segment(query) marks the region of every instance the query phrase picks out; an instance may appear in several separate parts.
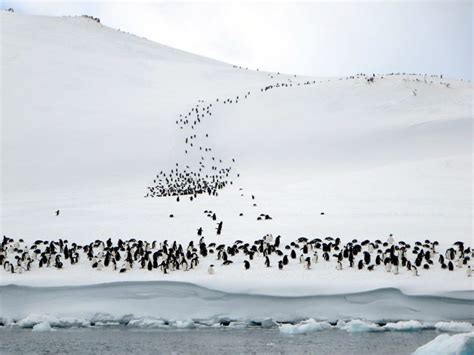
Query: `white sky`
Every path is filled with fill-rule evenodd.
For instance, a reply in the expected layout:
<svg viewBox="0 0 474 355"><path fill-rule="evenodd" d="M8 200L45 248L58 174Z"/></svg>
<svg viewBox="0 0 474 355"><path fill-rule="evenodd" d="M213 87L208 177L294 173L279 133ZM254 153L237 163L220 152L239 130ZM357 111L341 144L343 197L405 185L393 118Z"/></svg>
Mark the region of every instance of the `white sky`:
<svg viewBox="0 0 474 355"><path fill-rule="evenodd" d="M473 1L455 1L433 2L426 1L334 2L179 2L142 2L104 1L98 2L66 1L14 1L0 0L3 8L13 7L18 13L49 15L78 15L86 13L100 18L103 24L142 36L160 43L234 64L274 71L323 76L335 76L361 72L370 73L405 72L428 73L441 73L451 77L468 79L472 78Z"/></svg>

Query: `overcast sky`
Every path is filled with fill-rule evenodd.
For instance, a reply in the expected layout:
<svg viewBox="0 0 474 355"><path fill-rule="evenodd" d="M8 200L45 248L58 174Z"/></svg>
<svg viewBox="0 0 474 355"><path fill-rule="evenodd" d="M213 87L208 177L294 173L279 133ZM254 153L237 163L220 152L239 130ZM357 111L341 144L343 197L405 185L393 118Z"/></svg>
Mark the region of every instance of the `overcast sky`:
<svg viewBox="0 0 474 355"><path fill-rule="evenodd" d="M405 72L428 73L442 73L450 77L472 79L472 26L474 13L472 1L456 1L434 2L423 1L373 2L260 2L256 3L244 2L181 2L57 1L52 2L36 1L28 2L0 0L3 8L13 7L18 13L49 15L78 15L86 13L100 18L103 24L142 36L160 43L234 64L274 71L322 76L335 76L361 72L370 73Z"/></svg>

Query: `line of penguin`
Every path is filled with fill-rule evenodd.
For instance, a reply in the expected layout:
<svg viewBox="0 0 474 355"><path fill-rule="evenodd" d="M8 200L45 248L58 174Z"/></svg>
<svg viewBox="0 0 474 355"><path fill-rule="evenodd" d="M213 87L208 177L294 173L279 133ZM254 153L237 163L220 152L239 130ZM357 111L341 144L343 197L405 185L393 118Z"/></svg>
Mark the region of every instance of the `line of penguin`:
<svg viewBox="0 0 474 355"><path fill-rule="evenodd" d="M213 103L207 103L203 100L198 100L195 106L191 107L187 112L180 114L175 123L179 126L180 130L187 130L189 131L184 138L185 149L184 150L185 155L189 155L192 149L200 152L200 157L197 163L197 169L193 169L187 164L184 169L179 170L179 163L176 163L176 167L167 173L162 171L154 177L152 185L147 187L147 191L144 197L155 197L176 196L176 201L180 202L180 196L188 196L191 201L196 198L201 194L206 194L214 196L218 196L218 192L229 184L232 185L231 173L233 165L235 165L235 157L225 164L223 159L216 157L211 147L202 142L198 142L200 138L209 138L209 133L199 134L198 127L204 120L212 117ZM214 104L237 104L242 100L248 99L252 92L248 91L245 93L234 97L220 98L216 98ZM292 80L288 78L288 83L283 82L279 82L262 87L259 92L265 92L272 89L293 86ZM316 84L316 80L299 83L294 82L295 86L304 85ZM272 80L274 75L267 74ZM238 173L234 176L239 177Z"/></svg>
<svg viewBox="0 0 474 355"><path fill-rule="evenodd" d="M218 196L220 190L233 183L233 177L240 177L239 173L233 174L232 168L235 164L235 158L225 160L217 157L206 142L209 137L209 133L200 133L198 129L201 123L212 117L214 105L219 104L223 105L236 104L250 97L251 90L243 94L225 98L216 98L214 103L200 100L186 112L179 115L175 123L184 132L184 155L190 154L192 150L200 153L195 169L187 165L180 169L179 164L168 172L160 171L153 180L153 184L147 187L145 197L159 197L174 196L179 203L181 196L187 196L191 201L202 194ZM289 77L282 81L266 85L260 88L261 93L278 88L288 88L294 86L314 85L323 81L364 79L369 84L375 83L375 78L384 79L383 75L378 76L361 73L351 76L341 77L337 79L313 80L308 80L301 82L294 81ZM420 74L404 73L390 73L385 76L421 76ZM423 82L428 83L428 79L438 78L443 79L442 75L432 75L428 77L425 73L423 77ZM277 73L267 73L268 78L273 79L281 74ZM240 71L245 68L233 65ZM439 84L447 85L443 81ZM422 82L419 78L414 80ZM293 80L298 76L293 75ZM416 96L416 89L413 94ZM432 79L429 84L433 83Z"/></svg>
<svg viewBox="0 0 474 355"><path fill-rule="evenodd" d="M258 265L283 270L290 264L300 265L305 270L317 270L320 263L333 263L336 270L352 269L371 272L379 268L391 274L410 273L415 277L436 267L451 272L463 268L469 278L472 274L471 266L474 255L474 249L460 241L456 242L442 253L437 249L439 242L427 240L416 242L412 245L403 241L396 242L391 234L385 242L354 239L344 244L340 239L331 237L310 239L303 237L284 245L281 236L274 237L268 234L252 243L248 243L238 240L228 245L224 244L207 243L201 229L198 233L199 241L191 241L186 244L166 240L149 242L135 239L119 240L115 244L110 238L105 241L99 240L83 245L60 239L56 241L38 240L29 245L21 239L17 240L4 236L0 248L0 264L6 272L19 274L37 269L69 269L81 262L98 271L111 270L122 273L137 269L152 272L167 273L197 269L201 263L208 267L207 272L212 276L219 268L222 273L228 265L241 263L243 271Z"/></svg>

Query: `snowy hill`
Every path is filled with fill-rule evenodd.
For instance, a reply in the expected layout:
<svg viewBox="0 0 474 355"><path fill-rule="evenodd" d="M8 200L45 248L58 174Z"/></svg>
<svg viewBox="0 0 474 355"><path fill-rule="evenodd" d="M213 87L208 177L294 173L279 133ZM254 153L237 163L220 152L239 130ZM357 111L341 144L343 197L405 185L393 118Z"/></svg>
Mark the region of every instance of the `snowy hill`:
<svg viewBox="0 0 474 355"><path fill-rule="evenodd" d="M377 75L371 84L365 76L337 78L312 78L248 70L160 45L139 37L112 29L85 18L33 17L1 12L2 120L2 172L1 233L30 241L40 238L64 238L75 241L90 241L100 238L197 239L196 230L201 226L208 241L254 240L269 232L291 240L301 236L337 236L347 240L354 238L385 238L391 233L399 240L437 239L442 246L457 240L472 241L472 84L430 75ZM176 203L176 197L144 198L158 173L187 165L195 172L202 156L207 169L221 159L220 167L233 166L228 178L230 183L215 196L199 196L192 201L185 195ZM196 107L207 108L212 112L192 128L179 122ZM213 210L224 224L221 237L215 235L216 222L206 217L203 210ZM289 277L287 281L303 293L316 289L314 285L306 289ZM459 276L454 287L459 290L469 288L469 282ZM33 279L18 280L9 275L5 282L34 283ZM245 290L256 290L251 280L241 280ZM185 139L195 134L194 146L185 145ZM384 286L398 286L401 281L385 280ZM256 220L261 213L270 215L272 220ZM377 288L375 279L362 288ZM451 283L438 286L444 291L452 289ZM205 154L197 148L213 148ZM277 287L269 281L267 290Z"/></svg>

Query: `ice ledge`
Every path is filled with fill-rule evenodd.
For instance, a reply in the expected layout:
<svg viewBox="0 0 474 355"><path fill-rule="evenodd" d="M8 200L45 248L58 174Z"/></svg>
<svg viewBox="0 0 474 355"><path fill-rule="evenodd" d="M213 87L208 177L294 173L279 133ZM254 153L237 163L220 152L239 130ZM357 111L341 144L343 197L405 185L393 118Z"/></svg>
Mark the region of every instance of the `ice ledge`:
<svg viewBox="0 0 474 355"><path fill-rule="evenodd" d="M406 320L433 321L474 321L474 291L449 292L449 295L433 296L408 295L395 288L387 288L355 293L290 297L231 293L213 290L192 284L181 282L157 281L155 282L119 282L84 286L36 287L9 285L0 287L1 308L0 315L3 319L22 319L31 314L41 313L60 318L69 317L90 319L96 314L109 314L116 318L131 314L135 317L153 317L167 319L229 319L238 321L259 320L271 318L279 322L295 322L310 318L324 321L335 322L339 320L361 319L374 322L384 322Z"/></svg>

